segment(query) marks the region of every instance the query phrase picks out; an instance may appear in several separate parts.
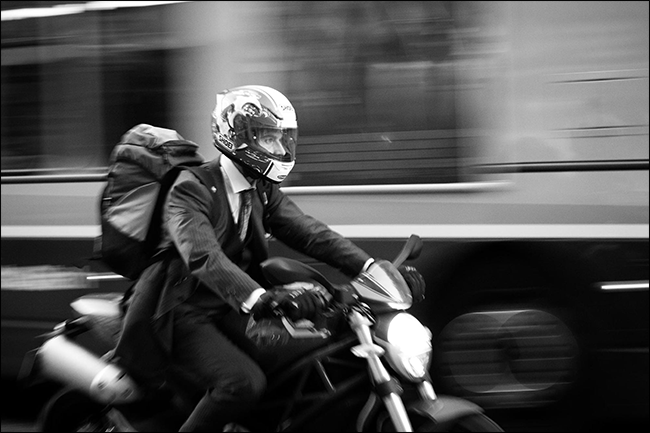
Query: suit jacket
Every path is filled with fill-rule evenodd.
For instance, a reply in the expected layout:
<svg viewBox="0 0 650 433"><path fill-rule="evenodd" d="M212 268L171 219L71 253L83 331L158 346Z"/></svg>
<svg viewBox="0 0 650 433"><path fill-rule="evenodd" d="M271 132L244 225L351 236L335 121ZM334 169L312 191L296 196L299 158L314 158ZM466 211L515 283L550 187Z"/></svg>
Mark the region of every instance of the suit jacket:
<svg viewBox="0 0 650 433"><path fill-rule="evenodd" d="M233 309L237 311L253 290L264 286L258 265L269 256L268 233L293 249L330 265L351 276L358 274L370 256L350 241L333 231L325 224L303 213L292 200L283 193L277 184L262 180L258 181L253 195L249 231L246 242L241 241L231 213L220 165L220 158L201 166L209 173L212 185L205 185L189 170L182 171L170 191L163 209L163 236L160 259L147 268L135 285L126 315L122 334L115 351L116 359L131 369L137 370L141 379L156 381L165 370L173 342L172 324L174 307L187 300L198 288L214 295L210 304L225 313ZM245 252L253 256L245 260Z"/></svg>

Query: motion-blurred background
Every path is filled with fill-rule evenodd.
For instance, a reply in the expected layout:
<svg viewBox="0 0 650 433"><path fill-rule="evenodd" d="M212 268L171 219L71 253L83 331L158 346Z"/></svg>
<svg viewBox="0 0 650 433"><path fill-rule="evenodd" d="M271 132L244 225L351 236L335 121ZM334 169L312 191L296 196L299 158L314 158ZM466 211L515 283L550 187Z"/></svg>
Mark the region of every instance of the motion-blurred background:
<svg viewBox="0 0 650 433"><path fill-rule="evenodd" d="M39 400L17 381L25 353L39 344L37 336L69 316L68 302L83 293L124 290L128 284L92 261L93 243L99 234L97 212L110 152L123 133L140 122L170 128L198 143L206 160L217 155L211 143L210 118L217 91L245 84L266 84L286 94L297 110L299 125L298 163L282 187L301 207L369 250L390 258L410 233L420 233L426 248L416 264L427 280L428 299L417 307L417 316L434 332L436 357L431 369L439 391L469 398L485 407L495 419L516 430L600 430L622 425L648 427L648 49L648 2L302 1L260 2L126 2L2 1L2 390L20 397L8 414L30 401L29 416L38 410ZM274 245L278 254L296 254L281 245Z"/></svg>

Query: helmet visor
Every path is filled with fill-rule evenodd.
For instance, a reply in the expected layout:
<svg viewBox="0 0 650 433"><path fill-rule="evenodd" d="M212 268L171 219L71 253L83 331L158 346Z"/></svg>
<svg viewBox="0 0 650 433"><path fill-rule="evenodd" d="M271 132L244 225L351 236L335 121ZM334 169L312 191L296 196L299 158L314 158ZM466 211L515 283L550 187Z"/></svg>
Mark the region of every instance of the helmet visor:
<svg viewBox="0 0 650 433"><path fill-rule="evenodd" d="M251 140L252 142L251 146L266 155L276 160L286 162L294 161L296 156L297 132L297 128L278 128L259 127L253 128Z"/></svg>

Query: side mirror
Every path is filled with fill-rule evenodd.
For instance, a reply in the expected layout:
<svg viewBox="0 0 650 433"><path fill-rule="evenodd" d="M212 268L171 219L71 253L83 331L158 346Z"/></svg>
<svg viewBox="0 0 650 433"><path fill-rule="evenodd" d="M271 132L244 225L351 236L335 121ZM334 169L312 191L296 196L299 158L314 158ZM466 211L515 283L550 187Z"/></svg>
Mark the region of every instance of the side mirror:
<svg viewBox="0 0 650 433"><path fill-rule="evenodd" d="M401 265L407 260L415 259L420 255L423 245L423 243L421 239L418 235L412 234L400 252L397 256L392 262L395 267L399 267Z"/></svg>

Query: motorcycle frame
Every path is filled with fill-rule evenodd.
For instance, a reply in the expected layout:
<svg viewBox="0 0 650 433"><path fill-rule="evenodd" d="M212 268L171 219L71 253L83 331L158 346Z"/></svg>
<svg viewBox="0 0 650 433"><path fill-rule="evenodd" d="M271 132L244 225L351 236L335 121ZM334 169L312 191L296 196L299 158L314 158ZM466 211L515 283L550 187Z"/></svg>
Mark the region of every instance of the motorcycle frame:
<svg viewBox="0 0 650 433"><path fill-rule="evenodd" d="M401 398L402 390L400 384L387 369L381 359L384 350L373 343L371 329L372 322L357 310L353 309L348 314L348 321L353 332L321 349L317 349L291 365L288 369L281 372L269 372L269 377L273 378L264 398L258 405L256 412L267 412L280 411L277 423L278 431L304 431L313 416L326 411L328 406L362 389L367 397L363 408L355 421L359 431L365 430L377 415L382 403L398 431L412 431L407 411ZM345 367L350 371L342 380L334 380L327 367L331 367ZM320 380L320 387L314 390L308 390L306 382L311 372L315 372ZM285 398L278 398L278 390L291 390ZM435 398L435 394L429 384L430 391L426 395L427 399ZM350 353L357 357L350 359ZM416 386L421 389L422 382ZM419 396L425 397L420 390ZM268 425L258 427L269 428Z"/></svg>
<svg viewBox="0 0 650 433"><path fill-rule="evenodd" d="M361 389L367 397L365 403L356 416L356 431L375 431L382 413L387 414L396 431L413 431L410 417L414 415L441 424L469 415L482 413L482 408L468 401L448 396L437 396L427 374L420 382L398 381L401 376L388 367L382 359L385 350L373 342L372 322L363 308L348 311L348 320L352 333L345 332L342 338L306 355L283 372L268 372L273 380L263 400L255 411L273 411L280 407L282 411L273 427L277 426L277 431L306 431L312 417L320 412L325 412L328 406ZM335 383L327 369L328 364L350 368L349 376ZM306 379L313 370L321 380L321 390L307 392ZM278 398L277 393L279 389L292 389L286 398ZM268 429L270 425L259 425L263 429ZM358 358L349 359L351 353ZM300 406L307 403L307 409ZM299 380L291 383L297 376ZM408 393L403 393L403 386Z"/></svg>
<svg viewBox="0 0 650 433"><path fill-rule="evenodd" d="M269 423L267 417L259 417L268 421L263 424L245 426L266 429L277 426L277 431L305 431L313 417L326 412L329 406L361 390L370 391L370 383L368 379L367 364L350 355L350 349L359 342L354 334L347 334L341 338L307 354L281 371L271 370L266 374L270 379L266 394L253 412L276 414L275 422Z"/></svg>

